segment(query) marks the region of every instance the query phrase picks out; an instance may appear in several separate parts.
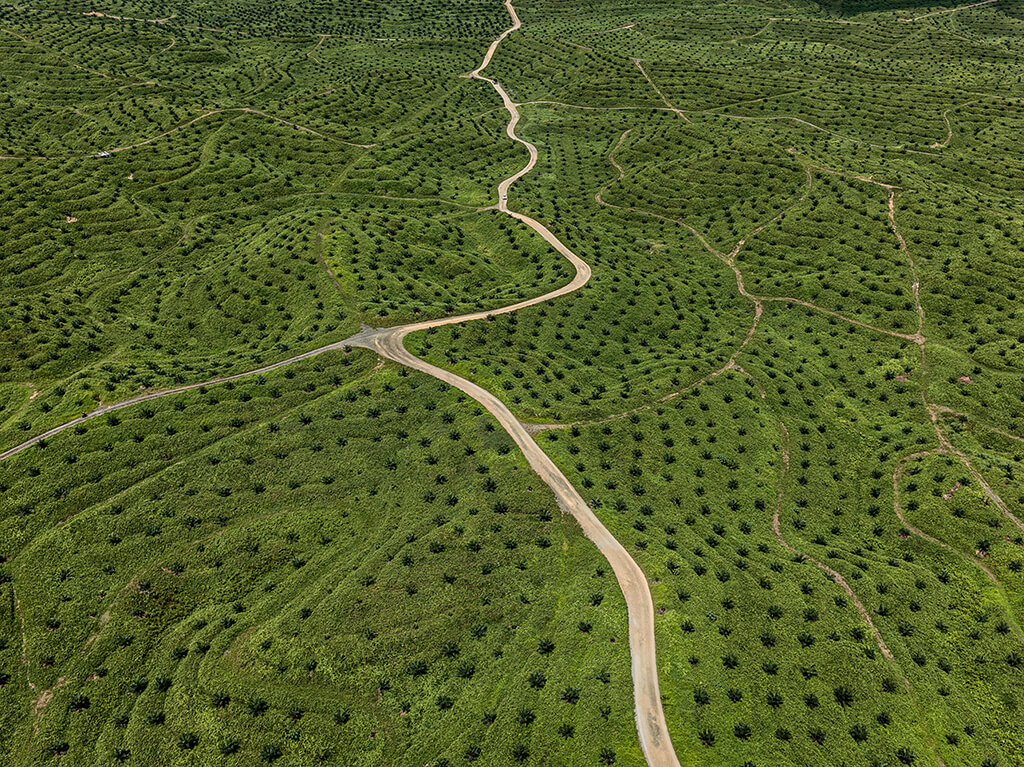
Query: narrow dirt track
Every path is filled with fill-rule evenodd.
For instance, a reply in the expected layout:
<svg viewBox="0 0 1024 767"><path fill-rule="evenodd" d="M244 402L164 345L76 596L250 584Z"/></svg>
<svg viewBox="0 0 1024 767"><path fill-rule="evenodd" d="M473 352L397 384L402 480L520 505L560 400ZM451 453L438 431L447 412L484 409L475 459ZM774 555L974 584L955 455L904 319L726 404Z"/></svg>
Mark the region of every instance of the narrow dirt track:
<svg viewBox="0 0 1024 767"><path fill-rule="evenodd" d="M533 469L552 490L561 508L572 515L611 565L627 602L636 718L641 747L649 767L680 767L668 733L660 696L656 663L653 603L645 575L626 550L602 524L573 485L532 438L528 430L498 397L476 384L418 358L406 349L403 342L408 333L505 314L563 296L585 287L591 276L590 267L539 221L508 208L507 195L513 184L537 166L538 148L515 133L520 116L517 105L499 82L482 74L502 42L522 26L511 0L504 0L513 24L491 43L479 67L462 77L484 81L495 89L510 117L505 131L510 139L526 147L530 158L523 168L498 184L498 203L492 207L530 226L577 269L571 282L546 294L497 309L379 329L367 328L351 337L260 368L187 385L147 392L120 402L107 404L0 453L0 461L65 430L101 415L157 398L268 372L323 353L355 346L375 351L380 356L432 376L465 392L489 411L516 442ZM633 208L621 208L682 224L700 239L704 247L734 270L740 294L755 303L755 318L748 335L726 365L695 384L731 369L750 376L734 361L753 336L762 312L762 302L787 302L823 312L859 326L918 344L924 361L924 312L920 299L916 267L896 223L896 187L865 178L856 178L887 189L889 220L901 250L908 255L913 278L912 290L919 320L917 333L909 334L879 328L795 298L753 295L747 291L735 260L747 237L729 254L715 250L695 229L680 221ZM899 504L899 482L907 462L927 456L945 454L958 457L995 505L1022 530L1024 526L973 466L964 452L953 447L938 424L938 413L955 411L930 403L924 390L921 397L929 410L940 448L906 456L899 463L893 473L894 511L909 531L974 563L999 587L994 574L983 564L906 522ZM108 150L114 153L147 144L219 112L235 111L259 115L324 138L330 138L295 123L249 108L213 109L178 127L137 144ZM708 110L700 114L733 119L791 121L848 141L882 149L893 148L845 136L792 116L751 116L722 114ZM810 558L811 562L837 581L851 597L874 634L883 656L892 661L892 655L865 608L841 575L823 563ZM666 107L592 107L545 101L525 103L547 104L584 109L650 109L672 111L690 121L684 112L672 106L644 70L640 59L632 59ZM780 486L772 528L781 545L798 554L782 535L779 513L783 490ZM998 0L985 1L899 20L907 22L990 4ZM953 132L948 115L956 106L941 113L948 132L944 141L933 144L932 149L949 146ZM613 157L628 135L625 130L608 157L622 179L626 171ZM783 474L789 469L788 434L783 423ZM612 181L596 193L595 201L609 207L620 208L600 198ZM1024 636L1015 624L1014 631L1024 642ZM110 75L85 69L104 78ZM765 223L746 237L759 233ZM368 149L376 145L352 145Z"/></svg>
<svg viewBox="0 0 1024 767"><path fill-rule="evenodd" d="M685 122L690 123L692 122L686 114L681 110L673 106L664 94L653 81L642 65L642 60L637 58L630 58L641 72L643 76L655 91L668 110L672 111L678 116L682 117Z"/></svg>
<svg viewBox="0 0 1024 767"><path fill-rule="evenodd" d="M911 22L937 15L947 14L987 5L997 2L997 0L984 0L973 4L935 11L914 17L905 18L898 19L903 22Z"/></svg>
<svg viewBox="0 0 1024 767"><path fill-rule="evenodd" d="M262 374L329 351L343 349L344 343L333 343L260 368L204 381L170 388L153 390L121 401L98 407L68 422L61 424L31 438L20 444L0 453L0 460L4 460L24 450L69 428L94 419L102 415L158 398Z"/></svg>
<svg viewBox="0 0 1024 767"><path fill-rule="evenodd" d="M889 662L894 663L894 657L864 604L843 576L835 570L822 562L800 551L788 542L781 531L780 515L782 502L785 494L785 486L783 480L790 470L789 433L785 423L780 421L781 435L781 452L782 464L776 505L772 520L772 530L778 542L789 551L809 561L828 575L832 580L840 585L855 605L862 618L869 626L883 655ZM909 690L910 685L904 676L903 681Z"/></svg>
<svg viewBox="0 0 1024 767"><path fill-rule="evenodd" d="M516 135L515 128L520 118L516 104L498 82L481 74L490 62L499 44L522 25L511 0L505 1L512 23L489 47L480 66L466 76L488 82L501 97L510 116L506 132L511 139L525 146L529 153L529 161L521 170L499 183L497 209L528 225L576 267L576 276L568 284L547 294L499 309L381 329L369 328L348 339L344 343L373 350L383 357L432 376L461 390L476 400L494 415L520 448L531 466L554 493L561 508L575 518L587 536L607 559L612 567L627 603L636 720L641 748L650 767L680 767L671 743L660 697L655 647L654 607L646 576L626 550L602 524L579 493L503 402L487 390L461 377L421 360L406 349L403 342L408 333L512 312L568 294L584 286L590 280L591 268L543 225L527 215L509 210L506 200L509 188L536 165L538 154L536 146Z"/></svg>

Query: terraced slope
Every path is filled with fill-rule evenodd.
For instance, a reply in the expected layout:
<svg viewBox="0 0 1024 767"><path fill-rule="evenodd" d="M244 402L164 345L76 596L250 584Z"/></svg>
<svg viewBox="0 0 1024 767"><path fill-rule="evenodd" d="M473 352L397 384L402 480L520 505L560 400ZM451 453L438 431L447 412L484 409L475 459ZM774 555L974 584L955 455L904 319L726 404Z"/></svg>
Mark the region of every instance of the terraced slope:
<svg viewBox="0 0 1024 767"><path fill-rule="evenodd" d="M231 764L242 760L298 764L984 764L1024 764L1019 718L1023 658L1020 326L1015 304L1024 242L1018 219L1021 19L1007 4L797 5L422 3L414 9L353 3L84 9L56 1L12 8L0 26L5 107L0 145L10 209L0 227L0 336L0 587L9 606L0 621L0 749L11 763Z"/></svg>

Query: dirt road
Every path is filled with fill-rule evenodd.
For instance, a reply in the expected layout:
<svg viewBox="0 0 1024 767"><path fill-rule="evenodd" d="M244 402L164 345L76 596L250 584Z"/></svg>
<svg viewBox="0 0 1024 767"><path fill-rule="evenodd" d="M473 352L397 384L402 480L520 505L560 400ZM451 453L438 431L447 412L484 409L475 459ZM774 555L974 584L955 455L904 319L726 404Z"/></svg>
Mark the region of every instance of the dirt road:
<svg viewBox="0 0 1024 767"><path fill-rule="evenodd" d="M404 337L413 330L439 326L466 318L454 318L422 323L412 326L364 331L347 340L348 344L373 350L381 356L432 376L461 390L485 407L511 436L542 480L552 489L561 508L575 518L587 536L611 564L627 604L636 719L641 746L650 767L680 767L668 734L660 696L655 647L653 602L645 575L626 550L602 524L575 488L502 401L489 391L449 371L439 368L412 355L403 345ZM544 296L541 301L554 296Z"/></svg>
<svg viewBox="0 0 1024 767"><path fill-rule="evenodd" d="M381 356L425 373L456 387L475 399L493 415L521 449L531 466L554 493L561 508L575 518L584 532L611 564L627 604L636 720L641 748L650 767L680 767L667 728L660 695L655 647L654 605L645 575L623 546L602 524L579 493L503 402L484 388L416 357L405 348L403 340L411 332L508 313L570 293L584 286L591 276L591 268L539 221L508 208L507 197L510 187L536 165L538 152L534 145L516 135L515 128L520 118L516 105L499 82L480 74L491 60L499 44L510 34L522 26L511 0L505 2L513 23L489 47L481 65L467 76L487 82L499 93L510 116L506 131L509 137L527 148L530 158L524 168L498 184L497 208L531 227L576 267L576 275L570 283L547 294L496 310L421 322L393 328L367 329L346 340L347 344L373 350Z"/></svg>
<svg viewBox="0 0 1024 767"><path fill-rule="evenodd" d="M911 22L937 15L947 14L969 9L987 5L997 2L997 0L984 0L973 4L935 11L914 17L905 18L898 19L903 22Z"/></svg>

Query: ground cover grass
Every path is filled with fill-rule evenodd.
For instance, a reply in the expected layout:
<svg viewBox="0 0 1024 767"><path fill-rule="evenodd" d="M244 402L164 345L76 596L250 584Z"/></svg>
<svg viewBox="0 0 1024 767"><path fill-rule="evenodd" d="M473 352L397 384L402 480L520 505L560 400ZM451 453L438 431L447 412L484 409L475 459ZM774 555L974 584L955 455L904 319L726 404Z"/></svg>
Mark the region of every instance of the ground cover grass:
<svg viewBox="0 0 1024 767"><path fill-rule="evenodd" d="M185 393L54 439L3 464L5 597L15 609L4 617L4 749L17 764L45 761L54 753L79 762L228 763L280 754L282 763L421 763L443 757L503 765L520 752L544 761L587 762L610 748L622 763L636 763L624 607L607 566L490 419L436 381L390 368L374 372L369 354L354 352L274 372L265 378Z"/></svg>
<svg viewBox="0 0 1024 767"><path fill-rule="evenodd" d="M538 0L518 6L525 27L502 42L488 73L524 104L518 132L539 146L539 166L512 189L510 205L542 220L595 270L581 292L512 315L410 336L408 348L493 390L524 420L562 426L537 437L648 575L656 605L659 663L670 732L682 759L719 764L1024 764L1019 722L1022 662L1021 487L1020 169L1021 15L1003 3L956 11L924 3L590 3ZM641 764L632 719L624 606L608 570L488 417L463 396L356 352L337 351L260 377L176 395L82 425L0 464L0 747L14 764L426 763ZM489 85L464 78L508 20L500 2L123 4L104 18L57 0L12 7L0 27L0 149L6 205L0 227L0 446L8 447L94 407L149 389L241 372L343 339L358 328L497 307L565 284L571 270L527 229L490 212L496 183L523 165L527 153L503 135L506 116Z"/></svg>
<svg viewBox="0 0 1024 767"><path fill-rule="evenodd" d="M910 534L894 515L891 476L904 455L931 444L929 423L914 387L888 376L907 358L897 345L880 344L867 331L843 332L814 355L802 356L800 334L818 323L817 338L833 331L814 312L790 311L772 316L742 362L756 381L735 370L675 399L629 414L539 436L619 539L627 543L652 580L658 612L659 643L668 660L661 673L674 740L683 754L730 763L803 763L824 752L855 763L910 752L925 760L936 749L946 763L972 764L996 757L1013 738L1021 639L1016 628L1019 603L1004 596L1017 590L1021 538L1011 528L1005 541L992 541L1006 523L968 479L948 499L920 481L926 474L950 487L965 470L953 456L934 456L902 475L901 496L908 521L952 546L950 551ZM1002 585L998 587L969 562L978 540ZM889 661L843 585L860 598L893 659ZM825 575L805 556L828 565L845 583ZM1002 754L1012 762L1018 754L1012 745ZM771 525L778 508L779 536ZM786 452L790 470L779 473Z"/></svg>
<svg viewBox="0 0 1024 767"><path fill-rule="evenodd" d="M311 91L319 81L320 107L334 118L294 124L284 102L263 92L239 105L233 96L202 110L171 87L141 103L113 82L84 111L105 117L52 137L63 142L53 157L32 155L53 150L52 144L12 144L3 151L30 153L6 162L9 189L26 188L3 223L4 313L0 331L11 349L0 364L0 377L27 386L34 399L3 404L9 444L89 408L150 388L192 382L256 367L347 337L364 321L379 324L504 303L508 295L526 295L569 277L564 265L522 227L500 230L475 208L493 200L492 187L523 155L498 138L501 124L478 84L457 78L471 63L468 44L462 51L412 46L390 56L390 67L369 77L366 51L305 80ZM338 115L323 86L341 71L348 77L339 99L358 93L353 115L369 138L397 134L380 152L344 143L349 116ZM10 135L30 135L20 121L49 126L53 115L38 109L61 102L67 94L42 95L24 77L11 77L20 87L10 99L37 111L9 121ZM443 123L445 140L465 143L463 157L482 152L486 160L436 167L441 128L420 131L421 121ZM458 88L441 89L422 57L433 61ZM78 153L119 147L133 147L103 159ZM237 74L245 55L236 51L225 65ZM112 118L118 114L146 119L143 127ZM289 92L301 111L313 97ZM109 41L108 36L86 37L91 50ZM411 177L419 167L430 167L431 176ZM190 97L209 105L200 87ZM387 272L378 271L381 254L387 259ZM90 96L71 87L82 104ZM469 231L474 252L463 249ZM14 71L29 67L15 58ZM188 69L176 75L189 83Z"/></svg>

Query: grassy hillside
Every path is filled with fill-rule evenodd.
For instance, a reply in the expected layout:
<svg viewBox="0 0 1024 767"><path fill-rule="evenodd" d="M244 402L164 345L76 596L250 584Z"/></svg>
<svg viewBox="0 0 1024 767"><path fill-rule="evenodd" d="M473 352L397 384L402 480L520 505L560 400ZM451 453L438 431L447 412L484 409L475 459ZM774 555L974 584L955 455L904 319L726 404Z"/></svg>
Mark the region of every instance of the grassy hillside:
<svg viewBox="0 0 1024 767"><path fill-rule="evenodd" d="M583 290L512 314L409 335L408 350L498 393L646 572L654 599L660 682L670 733L683 765L1024 765L1024 487L1021 482L1024 318L1016 305L1024 276L1024 233L1020 219L1024 22L1012 4L627 2L531 0L487 69L522 106L518 132L539 147L539 165L511 189L509 205L541 220L594 268ZM634 720L625 603L609 567L491 417L460 392L357 349L337 349L263 374L196 388L92 419L0 462L0 762L7 764L642 765ZM84 6L49 0L8 7L0 26L0 452L93 409L140 393L242 373L344 340L365 323L376 327L497 308L566 284L573 270L529 228L493 210L496 184L526 164L527 151L504 134L508 116L489 84L465 78L509 20L501 2L234 2Z"/></svg>
<svg viewBox="0 0 1024 767"><path fill-rule="evenodd" d="M229 384L170 398L0 463L5 498L19 499L3 523L5 547L2 687L3 747L14 763L44 762L56 753L76 763L226 764L281 755L283 763L416 763L479 754L480 763L503 764L514 751L552 762L589 762L609 747L626 763L636 763L624 605L607 566L571 520L559 515L551 497L492 419L433 380L337 356L234 386Z"/></svg>

